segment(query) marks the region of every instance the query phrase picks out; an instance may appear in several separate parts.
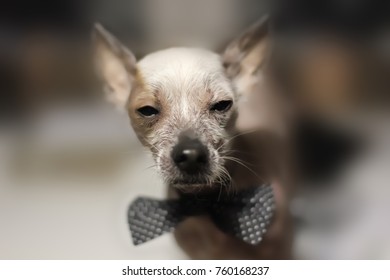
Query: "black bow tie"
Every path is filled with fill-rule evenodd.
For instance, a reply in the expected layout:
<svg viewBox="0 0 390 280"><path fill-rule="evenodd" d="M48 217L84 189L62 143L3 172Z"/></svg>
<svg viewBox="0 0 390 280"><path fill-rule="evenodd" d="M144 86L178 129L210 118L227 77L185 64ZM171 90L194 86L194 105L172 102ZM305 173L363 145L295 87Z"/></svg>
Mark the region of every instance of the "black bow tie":
<svg viewBox="0 0 390 280"><path fill-rule="evenodd" d="M128 212L128 221L134 245L138 245L155 238L167 232L171 232L176 226L179 223L189 216L202 215L210 215L216 226L226 233L231 234L248 243L254 245L260 243L271 221L275 207L275 203L271 185L264 185L259 187L253 188L234 195L235 196L221 198L217 196L205 199L194 196L181 198L178 200L158 200L146 198L137 198L130 206Z"/></svg>

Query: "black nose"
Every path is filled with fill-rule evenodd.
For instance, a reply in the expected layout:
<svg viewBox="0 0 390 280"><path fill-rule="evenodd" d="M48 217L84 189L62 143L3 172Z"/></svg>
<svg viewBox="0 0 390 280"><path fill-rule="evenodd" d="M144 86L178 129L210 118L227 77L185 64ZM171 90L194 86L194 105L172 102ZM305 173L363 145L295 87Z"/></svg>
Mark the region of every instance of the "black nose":
<svg viewBox="0 0 390 280"><path fill-rule="evenodd" d="M179 169L184 172L190 174L195 174L200 172L205 169L208 163L208 150L200 141L196 139L186 138L182 138L177 145L173 148L171 156L173 160Z"/></svg>

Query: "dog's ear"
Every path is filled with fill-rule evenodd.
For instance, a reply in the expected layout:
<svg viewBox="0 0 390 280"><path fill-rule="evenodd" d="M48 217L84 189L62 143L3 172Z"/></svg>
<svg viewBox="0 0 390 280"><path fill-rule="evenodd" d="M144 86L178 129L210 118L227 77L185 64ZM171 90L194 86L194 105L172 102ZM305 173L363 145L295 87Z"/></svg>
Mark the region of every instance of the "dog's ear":
<svg viewBox="0 0 390 280"><path fill-rule="evenodd" d="M269 29L269 20L268 16L265 16L251 26L242 34L228 45L223 55L223 61L227 74L230 78L234 78L240 75L253 75L260 69L264 62L267 54L269 43L268 35Z"/></svg>
<svg viewBox="0 0 390 280"><path fill-rule="evenodd" d="M94 25L93 40L94 58L98 74L105 84L107 99L119 108L124 108L130 93L133 82L134 83L137 70L136 65L136 59L132 52L122 45L118 40L99 24L98 23Z"/></svg>

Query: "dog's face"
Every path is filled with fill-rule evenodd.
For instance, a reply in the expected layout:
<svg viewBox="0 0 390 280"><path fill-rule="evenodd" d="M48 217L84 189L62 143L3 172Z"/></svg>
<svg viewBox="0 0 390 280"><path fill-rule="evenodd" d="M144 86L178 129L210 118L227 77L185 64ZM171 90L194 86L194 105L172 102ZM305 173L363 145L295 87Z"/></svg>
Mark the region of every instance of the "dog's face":
<svg viewBox="0 0 390 280"><path fill-rule="evenodd" d="M141 142L150 149L158 169L167 183L176 187L189 186L208 186L220 183L227 179L228 175L224 165L224 159L229 148L229 141L237 114L236 109L237 98L231 82L226 73L226 66L219 55L206 50L186 48L174 48L153 53L146 56L137 63L131 52L122 45L101 26L97 26L95 32L98 69L101 75L110 89L109 98L118 106L126 109L130 118L132 126Z"/></svg>
<svg viewBox="0 0 390 280"><path fill-rule="evenodd" d="M222 155L228 136L227 128L234 111L235 96L230 82L225 76L221 61L218 55L204 50L179 48L165 50L148 55L137 64L138 75L136 88L131 92L126 108L130 116L133 127L143 144L150 148L156 162L156 166L167 182L174 185L202 185L209 184L217 180L221 175L223 163Z"/></svg>

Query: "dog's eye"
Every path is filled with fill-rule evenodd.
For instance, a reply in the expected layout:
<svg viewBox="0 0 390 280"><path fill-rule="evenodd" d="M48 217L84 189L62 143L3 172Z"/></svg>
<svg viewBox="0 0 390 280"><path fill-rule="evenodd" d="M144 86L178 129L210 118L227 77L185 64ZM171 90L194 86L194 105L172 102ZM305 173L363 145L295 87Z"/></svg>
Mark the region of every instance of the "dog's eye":
<svg viewBox="0 0 390 280"><path fill-rule="evenodd" d="M214 104L210 109L212 111L224 112L230 109L233 103L231 100L223 100L225 101L221 101Z"/></svg>
<svg viewBox="0 0 390 280"><path fill-rule="evenodd" d="M137 112L143 116L148 117L152 117L159 114L159 112L156 108L149 106L146 106L142 107L138 109L137 108Z"/></svg>

